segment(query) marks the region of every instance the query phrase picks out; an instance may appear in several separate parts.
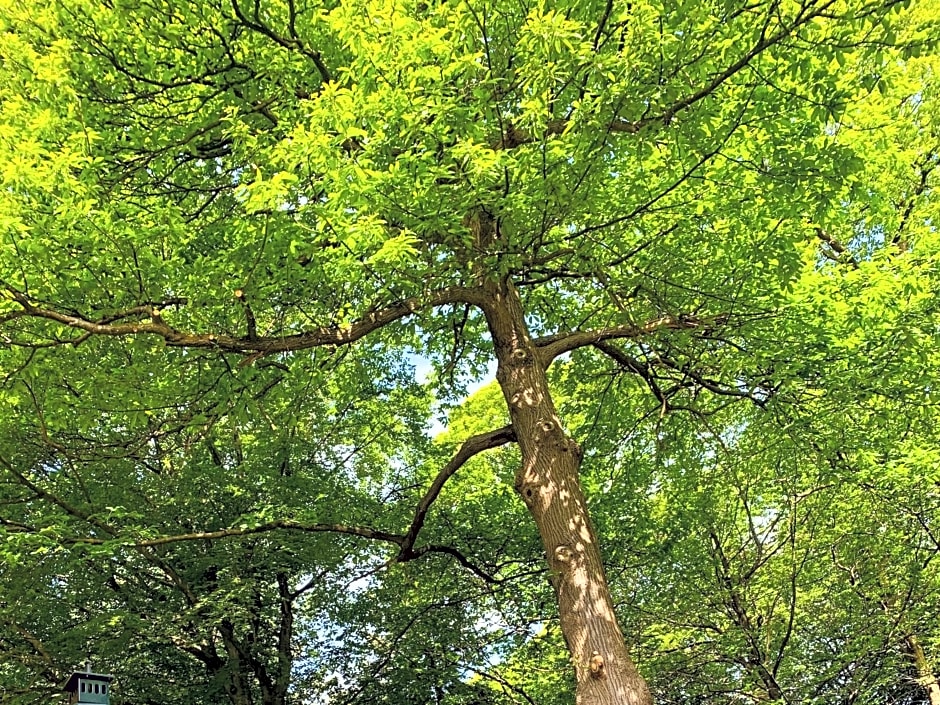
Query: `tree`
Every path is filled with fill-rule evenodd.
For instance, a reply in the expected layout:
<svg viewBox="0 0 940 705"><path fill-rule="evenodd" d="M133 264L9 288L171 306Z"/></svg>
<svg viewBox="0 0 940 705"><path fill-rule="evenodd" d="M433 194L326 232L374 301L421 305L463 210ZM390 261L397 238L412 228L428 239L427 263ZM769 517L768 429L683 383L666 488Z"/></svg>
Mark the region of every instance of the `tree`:
<svg viewBox="0 0 940 705"><path fill-rule="evenodd" d="M632 662L618 622L579 474L585 449L558 411L552 381L560 362L589 376L607 365L644 381L662 414L697 405L699 396L765 407L792 384L813 379L813 343L818 354L834 331L786 314L797 278L820 253L847 267L875 254L917 264L934 256L929 191L937 156L928 104L933 100L932 5L850 1L658 4L598 2L559 4L356 2L319 6L287 2L87 3L76 0L48 6L6 2L0 85L3 173L0 217L8 244L0 258L6 401L31 411L6 423L3 462L18 504L51 501L74 522L57 540L144 552L178 543L277 532L341 534L390 548L393 563L446 555L471 572L487 575L466 553L426 536L427 517L446 482L477 454L513 442L521 455L513 483L541 536L565 644L574 666L577 703L649 703L649 690ZM266 506L219 527L227 512L197 514L191 529L141 537L121 509L102 519L103 500L81 488L87 469L122 464L130 479L160 477L195 436L205 446L217 483L239 472L238 439L227 457L212 448L216 432L235 433L251 414L269 413L267 433L289 444L316 384L343 400L367 369L381 380L414 350L432 360L441 399L459 399L462 380L493 360L509 423L467 437L420 496L409 519L390 528L376 499L397 488L395 473L421 445L386 430L408 413L382 408L367 414L387 444L363 468L388 460L388 470L357 481L372 494L342 521L315 507ZM872 149L896 133L908 136L909 150L872 186L861 177ZM256 435L250 465L284 461ZM871 135L856 132L874 110L888 121ZM352 451L367 434L364 425L332 446ZM16 431L33 440L34 451L13 451ZM26 517L18 527L29 536L43 535ZM404 405L427 410L424 391ZM340 358L354 348L353 370Z"/></svg>

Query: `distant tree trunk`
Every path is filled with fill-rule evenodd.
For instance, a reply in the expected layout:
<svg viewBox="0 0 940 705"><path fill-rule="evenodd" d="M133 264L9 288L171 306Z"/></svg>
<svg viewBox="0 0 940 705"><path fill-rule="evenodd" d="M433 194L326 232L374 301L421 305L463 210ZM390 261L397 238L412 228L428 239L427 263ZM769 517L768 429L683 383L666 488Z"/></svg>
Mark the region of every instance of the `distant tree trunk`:
<svg viewBox="0 0 940 705"><path fill-rule="evenodd" d="M906 637L906 646L914 662L915 667L917 671L917 681L924 689L928 699L929 705L940 705L940 684L927 659L923 648L916 636L912 634Z"/></svg>
<svg viewBox="0 0 940 705"><path fill-rule="evenodd" d="M278 572L276 576L278 587L280 619L277 646L277 667L273 688L274 694L271 700L272 705L283 705L287 702L293 662L293 650L292 645L294 621L293 601L295 596L291 588L289 577L286 573Z"/></svg>
<svg viewBox="0 0 940 705"><path fill-rule="evenodd" d="M510 280L489 281L484 285L489 297L484 309L498 360L497 378L509 408L511 419L523 461L516 474L515 486L537 524L547 556L557 600L561 627L577 674L576 704L580 705L649 705L653 702L648 687L631 660L614 612L598 545L579 480L581 447L564 432L550 393L546 371L547 361L542 359L527 330L520 296Z"/></svg>

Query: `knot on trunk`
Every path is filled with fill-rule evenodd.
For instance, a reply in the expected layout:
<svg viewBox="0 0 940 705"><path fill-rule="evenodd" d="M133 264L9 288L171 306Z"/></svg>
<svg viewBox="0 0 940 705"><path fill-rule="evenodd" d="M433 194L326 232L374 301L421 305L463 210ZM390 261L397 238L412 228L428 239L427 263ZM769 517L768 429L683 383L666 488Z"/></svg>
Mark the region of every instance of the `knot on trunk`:
<svg viewBox="0 0 940 705"><path fill-rule="evenodd" d="M526 349L521 347L516 347L518 348L513 349L510 356L515 362L521 363L525 363L531 360L531 355Z"/></svg>
<svg viewBox="0 0 940 705"><path fill-rule="evenodd" d="M564 432L558 423L549 418L544 418L537 423L537 429L536 438L538 442L543 444L548 443L556 447L566 442L567 438Z"/></svg>
<svg viewBox="0 0 940 705"><path fill-rule="evenodd" d="M539 491L537 483L529 482L518 474L515 484L515 488L527 506L531 508L537 500Z"/></svg>
<svg viewBox="0 0 940 705"><path fill-rule="evenodd" d="M592 654L589 663L591 677L595 679L601 679L605 677L605 664L603 656L596 650L592 652Z"/></svg>
<svg viewBox="0 0 940 705"><path fill-rule="evenodd" d="M554 551L556 560L562 563L566 564L570 562L574 556L574 552L568 545L559 545Z"/></svg>

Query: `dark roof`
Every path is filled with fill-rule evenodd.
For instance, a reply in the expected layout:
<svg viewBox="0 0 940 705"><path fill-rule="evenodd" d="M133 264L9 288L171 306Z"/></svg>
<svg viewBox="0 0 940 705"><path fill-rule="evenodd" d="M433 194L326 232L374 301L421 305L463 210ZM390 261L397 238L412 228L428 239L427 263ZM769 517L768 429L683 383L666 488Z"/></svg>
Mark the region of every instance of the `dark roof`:
<svg viewBox="0 0 940 705"><path fill-rule="evenodd" d="M73 672L63 688L64 691L69 692L75 692L78 688L78 679L80 679L95 681L110 682L114 677L110 675L84 672Z"/></svg>

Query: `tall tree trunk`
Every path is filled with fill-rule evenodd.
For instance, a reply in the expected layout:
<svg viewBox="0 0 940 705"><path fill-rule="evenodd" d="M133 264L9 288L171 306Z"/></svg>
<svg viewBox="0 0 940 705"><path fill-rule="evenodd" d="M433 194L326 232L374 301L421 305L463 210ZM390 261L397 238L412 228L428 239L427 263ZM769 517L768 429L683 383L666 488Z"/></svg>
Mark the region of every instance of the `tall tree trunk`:
<svg viewBox="0 0 940 705"><path fill-rule="evenodd" d="M648 687L631 660L615 615L595 532L590 521L579 479L581 448L564 432L549 390L546 367L528 333L521 301L513 284L509 280L489 281L484 285L489 297L484 309L498 360L497 378L508 405L522 460L514 483L538 527L547 556L557 600L561 626L575 669L577 682L576 699L577 705L649 705L653 702Z"/></svg>
<svg viewBox="0 0 940 705"><path fill-rule="evenodd" d="M940 684L927 659L923 648L916 636L912 634L905 639L907 648L914 662L917 672L917 681L924 689L928 698L929 705L940 705Z"/></svg>

